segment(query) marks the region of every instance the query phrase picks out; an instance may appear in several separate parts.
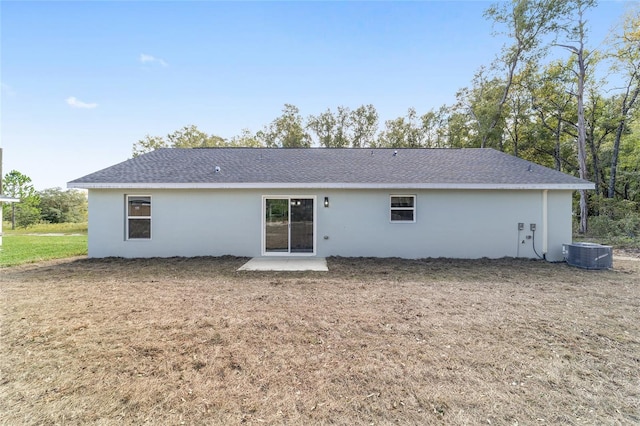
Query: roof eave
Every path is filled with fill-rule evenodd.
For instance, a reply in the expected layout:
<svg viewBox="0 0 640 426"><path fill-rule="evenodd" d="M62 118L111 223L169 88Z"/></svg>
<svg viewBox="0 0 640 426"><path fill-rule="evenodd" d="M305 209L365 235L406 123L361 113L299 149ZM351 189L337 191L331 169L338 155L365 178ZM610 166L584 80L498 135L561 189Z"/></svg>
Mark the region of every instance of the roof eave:
<svg viewBox="0 0 640 426"><path fill-rule="evenodd" d="M20 202L20 199L18 198L11 197L0 194L0 202L7 203L15 203Z"/></svg>
<svg viewBox="0 0 640 426"><path fill-rule="evenodd" d="M338 183L239 183L235 182L225 183L215 183L211 182L203 183L104 183L82 182L69 182L67 188L90 189L458 189L491 190L594 190L596 185L590 182L586 183L522 184L487 183L480 184L474 183Z"/></svg>

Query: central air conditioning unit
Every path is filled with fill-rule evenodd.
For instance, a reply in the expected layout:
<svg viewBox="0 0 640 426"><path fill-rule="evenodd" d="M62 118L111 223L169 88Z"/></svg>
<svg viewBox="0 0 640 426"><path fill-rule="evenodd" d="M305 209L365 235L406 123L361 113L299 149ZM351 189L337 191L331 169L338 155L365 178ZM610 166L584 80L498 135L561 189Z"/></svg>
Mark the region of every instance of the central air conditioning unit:
<svg viewBox="0 0 640 426"><path fill-rule="evenodd" d="M586 269L610 269L613 267L612 256L612 247L594 243L580 242L566 245L563 246L563 250L567 263L570 265Z"/></svg>

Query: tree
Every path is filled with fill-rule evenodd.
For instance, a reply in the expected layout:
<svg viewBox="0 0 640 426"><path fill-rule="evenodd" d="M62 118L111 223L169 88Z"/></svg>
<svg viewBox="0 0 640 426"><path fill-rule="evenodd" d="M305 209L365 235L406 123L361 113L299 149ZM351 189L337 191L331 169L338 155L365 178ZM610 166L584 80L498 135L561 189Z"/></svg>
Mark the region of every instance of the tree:
<svg viewBox="0 0 640 426"><path fill-rule="evenodd" d="M337 108L336 119L336 133L334 139L334 146L342 148L348 148L352 139L352 115L350 109L347 107L340 106Z"/></svg>
<svg viewBox="0 0 640 426"><path fill-rule="evenodd" d="M42 220L52 223L83 222L87 220L87 198L85 193L77 190L67 190L65 191L60 188L50 188L39 192L41 215Z"/></svg>
<svg viewBox="0 0 640 426"><path fill-rule="evenodd" d="M566 167L574 168L568 161L569 154L573 154L573 142L566 141L568 136L574 141L577 136L575 129L577 107L575 105L574 90L575 82L570 71L572 60L567 64L561 61L554 61L544 67L541 72L536 72L529 82L529 89L531 93L533 111L538 120L538 125L542 128L541 133L548 133L548 136L542 138L537 148L551 154L553 158L555 169L562 172ZM551 143L553 147L545 148L545 142Z"/></svg>
<svg viewBox="0 0 640 426"><path fill-rule="evenodd" d="M622 32L614 37L611 50L607 56L613 60L612 71L624 73L623 77L626 81L621 93L617 98L619 113L612 153L608 191L607 196L612 199L615 195L615 191L620 150L622 136L628 125L633 109L640 94L640 9L631 10L626 16L623 23Z"/></svg>
<svg viewBox="0 0 640 426"><path fill-rule="evenodd" d="M337 120L329 108L328 110L316 116L312 115L307 119L307 127L313 131L316 135L320 146L325 147L335 147L336 137L336 130Z"/></svg>
<svg viewBox="0 0 640 426"><path fill-rule="evenodd" d="M503 143L503 150L509 150L506 145L510 145L512 154L517 157L526 157L523 153L526 147L526 143L530 142L529 137L533 132L530 116L532 111L530 94L521 80L527 79L528 75L523 72L516 77L517 83L513 87L509 94L507 101L506 108L510 113L505 119L504 130L506 139Z"/></svg>
<svg viewBox="0 0 640 426"><path fill-rule="evenodd" d="M339 106L335 114L329 109L317 116L312 115L307 118L307 127L316 134L320 146L330 148L346 148L351 145L354 137L353 130L353 112L347 107Z"/></svg>
<svg viewBox="0 0 640 426"><path fill-rule="evenodd" d="M363 105L351 112L350 116L350 120L352 128L352 133L351 146L354 148L361 148L370 147L375 144L376 134L378 130L378 124L379 116L374 106L370 104L366 105Z"/></svg>
<svg viewBox="0 0 640 426"><path fill-rule="evenodd" d="M469 117L468 124L472 126L474 139L470 146L481 148L490 147L503 151L504 106L506 99L500 100L505 92L505 83L499 78L490 78L485 69L481 68L474 76L472 88L462 88L456 95L458 101L457 106L460 111L464 111ZM501 104L499 108L495 106Z"/></svg>
<svg viewBox="0 0 640 426"><path fill-rule="evenodd" d="M138 156L155 150L160 148L164 148L168 147L168 145L164 138L159 136L151 136L147 134L143 139L137 141L133 146L133 158L138 157Z"/></svg>
<svg viewBox="0 0 640 426"><path fill-rule="evenodd" d="M378 147L395 148L419 148L423 146L425 135L421 124L418 120L417 114L415 108L409 108L406 116L391 120L385 121L385 129L380 133L377 145Z"/></svg>
<svg viewBox="0 0 640 426"><path fill-rule="evenodd" d="M635 115L635 120L630 123L629 135L622 139L620 146L620 152L618 184L619 190L623 199L635 202L640 206L640 110L636 110Z"/></svg>
<svg viewBox="0 0 640 426"><path fill-rule="evenodd" d="M256 134L257 138L267 147L300 148L307 148L311 146L311 137L305 130L303 123L302 117L299 113L299 109L295 106L290 104L285 104L281 116L275 119L261 131Z"/></svg>
<svg viewBox="0 0 640 426"><path fill-rule="evenodd" d="M216 147L229 146L226 140L219 136L211 135L201 131L194 125L185 126L169 134L165 137L147 135L142 139L133 144L133 158L138 156L157 149L169 147L176 148L193 148Z"/></svg>
<svg viewBox="0 0 640 426"><path fill-rule="evenodd" d="M19 198L20 202L11 204L10 210L7 208L12 224L12 229L15 229L16 225L22 227L26 227L38 222L40 217L39 198L31 182L31 178L15 170L13 170L4 176L3 183L3 189L6 194L14 198Z"/></svg>
<svg viewBox="0 0 640 426"><path fill-rule="evenodd" d="M194 125L189 125L182 128L167 135L167 140L170 146L176 148L194 148L217 147L226 146L226 141L221 137L214 135L210 135L201 131Z"/></svg>
<svg viewBox="0 0 640 426"><path fill-rule="evenodd" d="M575 95L577 102L577 152L579 168L579 178L587 180L588 176L586 150L586 129L584 103L585 82L589 63L589 53L586 49L586 35L587 29L586 24L585 13L588 8L596 6L595 0L574 0L566 3L567 13L575 13L578 15L569 21L568 25L564 27L568 39L573 41L572 44L556 44L566 49L574 55L576 60L576 68L574 71L577 81L577 85ZM581 233L586 233L588 228L588 216L587 195L586 190L580 190L580 220L578 230Z"/></svg>
<svg viewBox="0 0 640 426"><path fill-rule="evenodd" d="M462 148L471 147L472 134L469 123L469 115L465 112L460 110L459 106L457 105L450 108L446 124L446 147L451 148Z"/></svg>
<svg viewBox="0 0 640 426"><path fill-rule="evenodd" d="M442 148L447 146L446 136L447 126L449 110L447 106L443 105L437 110L431 110L420 117L425 147L434 148Z"/></svg>
<svg viewBox="0 0 640 426"><path fill-rule="evenodd" d="M259 148L263 146L260 140L248 129L242 129L241 134L237 136L232 137L226 144L226 146L235 147L244 147Z"/></svg>
<svg viewBox="0 0 640 426"><path fill-rule="evenodd" d="M480 147L486 147L491 137L496 137L496 127L500 125L509 93L514 82L514 78L521 63L533 62L544 51L540 48L542 38L546 35L555 31L557 27L556 19L564 9L564 0L513 0L509 2L503 2L495 4L485 11L485 16L498 25L502 25L506 27L504 31L512 40L511 45L504 47L501 55L495 65L499 68L503 68L504 78L500 78L495 102L484 107L484 115L489 119L482 126ZM495 83L496 79L488 79Z"/></svg>
<svg viewBox="0 0 640 426"><path fill-rule="evenodd" d="M600 196L603 190L602 185L605 180L601 157L602 153L602 147L609 136L614 133L616 128L615 121L615 112L613 106L612 98L605 98L600 94L599 87L592 85L588 88L585 106L586 141L591 155L591 165L592 177L595 182L595 191L596 197Z"/></svg>

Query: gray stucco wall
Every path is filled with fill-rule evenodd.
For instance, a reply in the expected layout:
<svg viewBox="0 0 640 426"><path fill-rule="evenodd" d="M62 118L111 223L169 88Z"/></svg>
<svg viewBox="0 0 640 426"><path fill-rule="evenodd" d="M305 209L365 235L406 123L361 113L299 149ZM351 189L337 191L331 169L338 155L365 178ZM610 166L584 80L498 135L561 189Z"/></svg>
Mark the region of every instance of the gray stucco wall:
<svg viewBox="0 0 640 426"><path fill-rule="evenodd" d="M534 239L529 224L536 223L535 247L539 255L543 253L543 233L547 232L548 260L562 261L562 244L571 242L571 191L547 191L547 231L543 226L543 191L471 190L143 190L116 190L94 189L89 191L89 257L154 257L219 255L262 256L262 204L264 195L317 196L317 228L316 255L395 257L415 258L438 257L465 258L536 257L533 248ZM126 195L152 195L152 240L125 240L125 199ZM416 196L416 223L390 223L389 200L391 194ZM323 207L324 197L329 197L330 207ZM523 232L516 229L519 222L526 224Z"/></svg>

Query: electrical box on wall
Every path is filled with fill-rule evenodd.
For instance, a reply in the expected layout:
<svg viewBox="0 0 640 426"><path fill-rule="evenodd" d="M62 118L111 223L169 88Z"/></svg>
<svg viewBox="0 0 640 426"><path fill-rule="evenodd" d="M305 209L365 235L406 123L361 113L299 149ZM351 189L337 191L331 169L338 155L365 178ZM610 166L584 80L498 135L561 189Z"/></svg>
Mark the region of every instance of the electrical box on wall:
<svg viewBox="0 0 640 426"><path fill-rule="evenodd" d="M535 223L531 223L530 225L530 229L531 231L535 231L536 229L536 225Z"/></svg>
<svg viewBox="0 0 640 426"><path fill-rule="evenodd" d="M518 223L518 230L520 231L524 230L524 223Z"/></svg>

